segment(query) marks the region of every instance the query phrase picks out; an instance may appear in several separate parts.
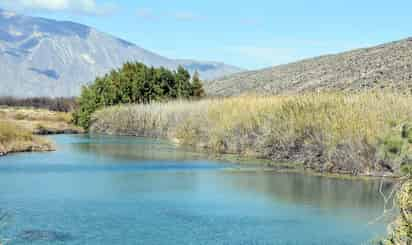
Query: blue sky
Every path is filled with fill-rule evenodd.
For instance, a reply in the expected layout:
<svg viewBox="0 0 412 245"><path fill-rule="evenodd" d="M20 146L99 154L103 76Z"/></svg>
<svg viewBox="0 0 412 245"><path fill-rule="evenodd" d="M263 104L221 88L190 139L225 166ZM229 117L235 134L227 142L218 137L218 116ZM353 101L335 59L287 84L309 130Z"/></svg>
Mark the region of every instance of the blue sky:
<svg viewBox="0 0 412 245"><path fill-rule="evenodd" d="M320 0L307 1L301 0L290 0L286 1L266 0L243 1L237 0L120 0L116 1L104 0L0 0L0 7L21 11L25 14L79 22L130 41L142 47L171 58L188 58L200 60L215 60L249 69L253 69L291 62L299 59L383 43L412 36L412 1L348 0L344 1Z"/></svg>

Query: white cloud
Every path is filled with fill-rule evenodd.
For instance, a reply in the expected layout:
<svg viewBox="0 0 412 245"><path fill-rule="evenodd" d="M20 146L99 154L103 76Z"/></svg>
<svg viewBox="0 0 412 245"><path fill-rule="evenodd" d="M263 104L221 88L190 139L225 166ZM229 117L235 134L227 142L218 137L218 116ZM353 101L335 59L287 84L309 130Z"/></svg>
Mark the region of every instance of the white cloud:
<svg viewBox="0 0 412 245"><path fill-rule="evenodd" d="M100 5L96 3L96 0L2 0L3 4L7 7L15 9L32 9L36 10L57 11L66 11L85 14L105 14L112 11L115 5L111 4L102 4Z"/></svg>

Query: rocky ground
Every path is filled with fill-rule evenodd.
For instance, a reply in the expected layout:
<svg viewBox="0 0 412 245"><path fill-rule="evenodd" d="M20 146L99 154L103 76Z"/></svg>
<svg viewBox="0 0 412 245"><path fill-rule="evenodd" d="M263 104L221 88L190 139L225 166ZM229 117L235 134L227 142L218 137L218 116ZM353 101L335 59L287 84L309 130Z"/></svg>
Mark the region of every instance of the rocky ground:
<svg viewBox="0 0 412 245"><path fill-rule="evenodd" d="M412 90L412 38L408 38L400 41L384 44L379 46L355 50L334 55L328 55L256 71L253 71L232 75L222 79L205 83L206 92L210 95L221 95L226 96L247 93L270 94L296 93L306 91L337 91L355 91L367 89L388 90L398 90L403 92Z"/></svg>

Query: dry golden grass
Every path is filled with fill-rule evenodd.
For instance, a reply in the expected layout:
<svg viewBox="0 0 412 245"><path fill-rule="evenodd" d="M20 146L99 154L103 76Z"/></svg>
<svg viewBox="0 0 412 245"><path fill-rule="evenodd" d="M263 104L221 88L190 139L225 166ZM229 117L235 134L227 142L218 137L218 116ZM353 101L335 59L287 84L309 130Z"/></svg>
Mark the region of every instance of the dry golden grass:
<svg viewBox="0 0 412 245"><path fill-rule="evenodd" d="M43 121L63 122L70 123L72 119L70 113L60 112L56 112L43 109L24 108L20 107L0 107L0 117L7 117L11 119L20 120Z"/></svg>
<svg viewBox="0 0 412 245"><path fill-rule="evenodd" d="M53 149L53 145L47 140L38 136L34 136L31 132L25 129L20 127L9 121L0 121L0 156L5 154L14 152L35 151L49 151Z"/></svg>
<svg viewBox="0 0 412 245"><path fill-rule="evenodd" d="M66 131L76 133L74 132L80 133L84 131L80 128L75 126L71 123L72 117L70 113L59 112L55 112L43 109L22 108L12 107L0 107L0 120L9 121L18 126L34 133L44 133L48 132L53 133L64 132Z"/></svg>
<svg viewBox="0 0 412 245"><path fill-rule="evenodd" d="M48 151L53 149L51 142L41 137L34 135L37 134L73 133L82 133L84 130L71 124L71 113L54 112L43 109L22 108L12 107L0 107L0 155L2 155L13 152L32 151Z"/></svg>
<svg viewBox="0 0 412 245"><path fill-rule="evenodd" d="M362 171L372 171L376 166L380 141L395 131L400 131L402 126L412 122L412 96L399 94L366 92L355 94L331 93L314 93L302 95L280 96L246 96L195 101L179 101L162 104L116 106L99 111L94 116L91 130L97 132L143 136L169 137L185 144L208 149L215 152L256 155L277 160L287 159L304 161L308 164L322 162L322 170L327 168L342 169L352 169L356 166L344 167L353 164L362 165Z"/></svg>
<svg viewBox="0 0 412 245"><path fill-rule="evenodd" d="M33 136L30 131L28 131L18 127L10 122L0 121L0 143L4 144L13 140L19 140L28 141L33 139Z"/></svg>

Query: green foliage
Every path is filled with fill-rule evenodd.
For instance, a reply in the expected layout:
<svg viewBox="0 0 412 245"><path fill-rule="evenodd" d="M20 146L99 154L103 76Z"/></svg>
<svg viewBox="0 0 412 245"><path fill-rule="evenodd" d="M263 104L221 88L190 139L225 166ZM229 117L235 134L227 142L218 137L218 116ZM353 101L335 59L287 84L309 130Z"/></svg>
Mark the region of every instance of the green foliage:
<svg viewBox="0 0 412 245"><path fill-rule="evenodd" d="M401 134L402 136L402 138L407 139L410 144L412 144L412 125L410 124L407 124L403 125Z"/></svg>
<svg viewBox="0 0 412 245"><path fill-rule="evenodd" d="M383 143L384 149L386 154L391 155L400 155L405 142L403 141L405 140L398 135L391 135L384 139Z"/></svg>
<svg viewBox="0 0 412 245"><path fill-rule="evenodd" d="M182 66L179 66L176 73L176 91L177 97L181 97L186 98L190 97L191 93L192 93L192 89L190 81L190 76L189 72L185 70Z"/></svg>
<svg viewBox="0 0 412 245"><path fill-rule="evenodd" d="M83 87L81 96L80 97L78 101L79 107L73 114L73 119L75 123L76 124L85 128L87 128L90 123L90 117L93 112L98 109L101 104L102 106L102 103L100 97L96 95L96 90L97 89L92 86L88 87ZM98 80L97 79L95 84L96 84Z"/></svg>
<svg viewBox="0 0 412 245"><path fill-rule="evenodd" d="M149 104L156 101L163 101L180 98L188 99L194 97L203 97L205 94L200 80L197 73L194 77L192 84L190 73L181 66L175 71L168 70L162 67L158 68L148 67L141 63L125 63L121 69L112 71L103 77L96 78L93 84L83 87L81 95L78 101L79 106L73 115L74 121L77 125L81 126L87 130L91 124L91 115L100 108L121 104Z"/></svg>
<svg viewBox="0 0 412 245"><path fill-rule="evenodd" d="M412 159L408 159L408 162L403 164L402 163L401 169L401 173L407 176L411 176L412 174Z"/></svg>
<svg viewBox="0 0 412 245"><path fill-rule="evenodd" d="M398 162L402 174L407 175L412 174L412 128L409 124L405 124L401 126L401 130L399 132L399 127L395 127L390 132L381 142L380 150L382 159L393 162Z"/></svg>
<svg viewBox="0 0 412 245"><path fill-rule="evenodd" d="M206 94L201 81L199 77L199 76L198 72L195 72L194 76L193 74L192 85L192 96L202 98L200 97L205 97Z"/></svg>

